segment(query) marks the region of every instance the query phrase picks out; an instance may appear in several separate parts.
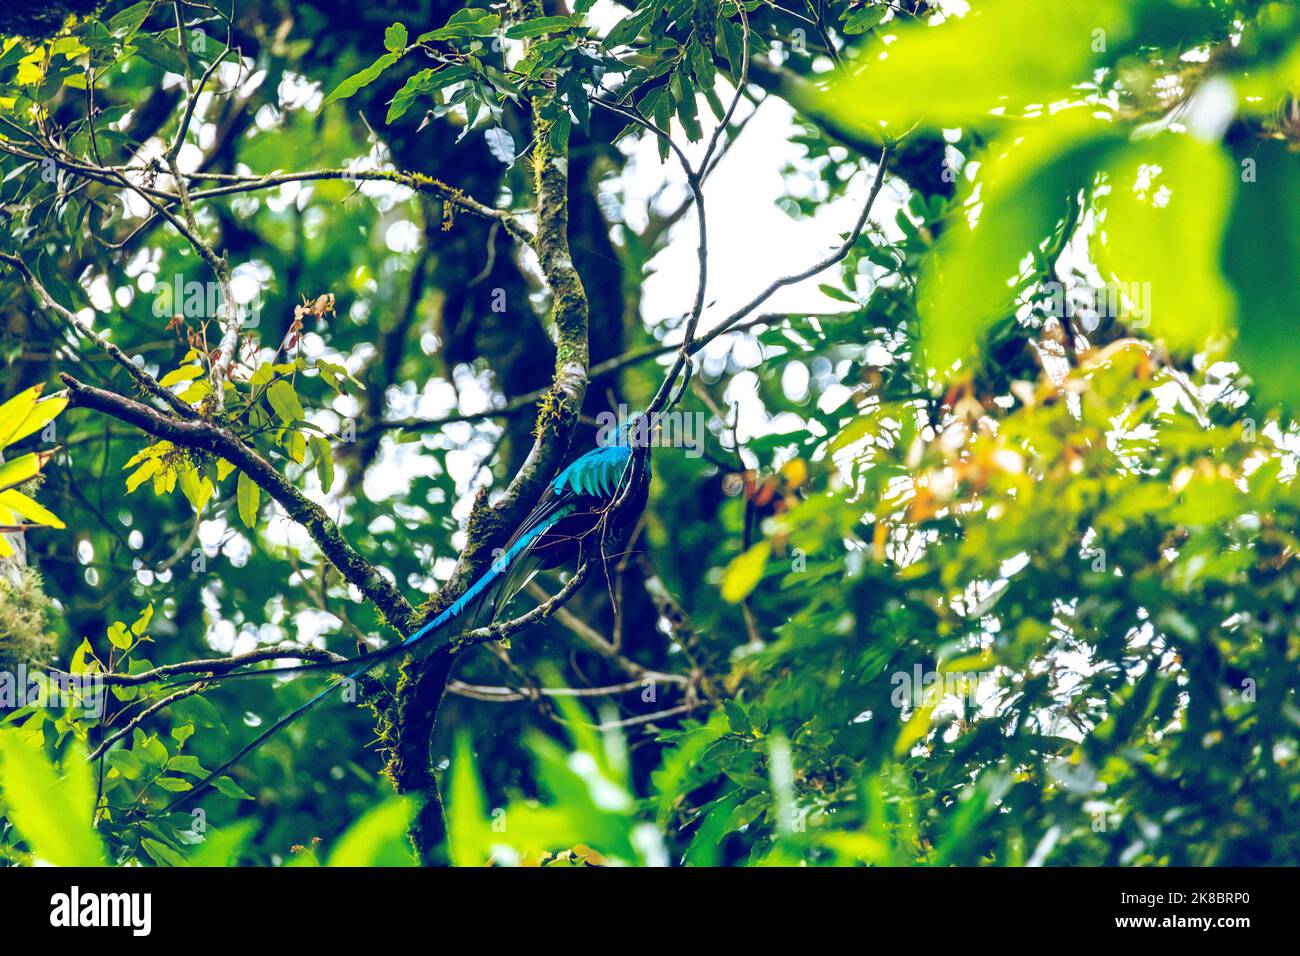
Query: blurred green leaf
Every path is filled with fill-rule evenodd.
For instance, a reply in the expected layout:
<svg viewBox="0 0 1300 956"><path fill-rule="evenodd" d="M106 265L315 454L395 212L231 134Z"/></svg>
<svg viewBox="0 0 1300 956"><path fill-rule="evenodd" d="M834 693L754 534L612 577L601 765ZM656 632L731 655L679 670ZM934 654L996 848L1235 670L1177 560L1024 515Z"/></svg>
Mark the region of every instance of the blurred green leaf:
<svg viewBox="0 0 1300 956"><path fill-rule="evenodd" d="M723 575L721 591L723 599L731 603L738 603L746 598L756 587L761 580L771 551L771 543L765 540L756 543L747 550L734 558Z"/></svg>
<svg viewBox="0 0 1300 956"><path fill-rule="evenodd" d="M1115 130L1078 112L1067 112L1047 121L1025 125L989 146L973 191L978 189L973 226L966 220L967 210L962 209L953 217L935 253L922 272L919 301L925 362L942 374L957 360L969 361L978 338L994 319L1008 312L1022 283L1032 275L1026 262L1066 220L1072 197L1091 183L1097 162L1115 142Z"/></svg>
<svg viewBox="0 0 1300 956"><path fill-rule="evenodd" d="M1095 253L1103 274L1114 278L1129 304L1122 317L1131 329L1150 328L1174 348L1186 350L1202 349L1211 337L1225 333L1232 301L1221 274L1218 260L1233 184L1230 165L1217 146L1186 135L1163 133L1152 139L1138 140L1110 154L1105 169L1110 193L1101 200L1101 221L1095 235Z"/></svg>
<svg viewBox="0 0 1300 956"><path fill-rule="evenodd" d="M326 866L337 867L412 866L415 862L407 831L415 809L412 799L405 797L393 797L370 809L341 836L328 858Z"/></svg>
<svg viewBox="0 0 1300 956"><path fill-rule="evenodd" d="M95 788L90 764L79 746L73 745L68 750L63 773L49 762L37 741L32 741L21 729L0 730L0 787L7 807L6 815L38 859L59 866L103 866L106 862L104 851L93 824Z"/></svg>
<svg viewBox="0 0 1300 956"><path fill-rule="evenodd" d="M1250 181L1239 182L1223 248L1222 267L1235 290L1237 323L1236 353L1257 380L1261 397L1267 402L1283 402L1292 407L1297 397L1295 371L1300 365L1300 337L1297 333L1297 304L1300 300L1300 271L1284 264L1300 261L1300 207L1294 199L1300 192L1300 156L1278 141L1258 144L1241 170L1250 170Z"/></svg>
<svg viewBox="0 0 1300 956"><path fill-rule="evenodd" d="M876 138L883 123L898 135L917 122L933 127L956 127L991 119L995 109L1000 116L1014 117L1070 97L1073 85L1091 79L1091 68L1107 44L1117 44L1128 36L1132 28L1125 4L1112 0L1082 5L1070 0L989 0L972 6L964 16L950 16L934 27L921 22L890 24L897 37L884 54L874 46L862 66L839 82L823 107L838 122Z"/></svg>

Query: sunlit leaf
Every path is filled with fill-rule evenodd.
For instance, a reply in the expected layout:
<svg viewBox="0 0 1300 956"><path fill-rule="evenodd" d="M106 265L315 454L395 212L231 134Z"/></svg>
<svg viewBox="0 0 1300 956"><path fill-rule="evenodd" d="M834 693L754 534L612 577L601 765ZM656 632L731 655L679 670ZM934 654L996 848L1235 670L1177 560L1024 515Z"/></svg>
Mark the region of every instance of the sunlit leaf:
<svg viewBox="0 0 1300 956"><path fill-rule="evenodd" d="M1127 326L1138 331L1150 325L1153 332L1177 349L1196 349L1225 331L1231 308L1230 294L1220 272L1219 253L1233 187L1232 168L1217 145L1202 142L1191 136L1166 133L1153 139L1137 141L1113 153L1105 166L1110 192L1100 202L1102 213L1095 244L1099 268L1118 283L1117 297L1128 302L1122 315Z"/></svg>
<svg viewBox="0 0 1300 956"><path fill-rule="evenodd" d="M723 599L731 603L737 603L745 599L754 589L762 578L771 550L770 542L764 540L755 544L732 560L723 577L721 592Z"/></svg>
<svg viewBox="0 0 1300 956"><path fill-rule="evenodd" d="M327 866L335 867L411 866L415 863L407 832L415 807L413 801L406 797L393 797L370 809L341 836L327 860Z"/></svg>
<svg viewBox="0 0 1300 956"><path fill-rule="evenodd" d="M37 741L33 741L19 730L0 730L0 785L7 807L7 816L38 859L60 866L100 866L105 864L104 850L93 826L95 790L90 764L79 746L69 748L62 774L46 758Z"/></svg>

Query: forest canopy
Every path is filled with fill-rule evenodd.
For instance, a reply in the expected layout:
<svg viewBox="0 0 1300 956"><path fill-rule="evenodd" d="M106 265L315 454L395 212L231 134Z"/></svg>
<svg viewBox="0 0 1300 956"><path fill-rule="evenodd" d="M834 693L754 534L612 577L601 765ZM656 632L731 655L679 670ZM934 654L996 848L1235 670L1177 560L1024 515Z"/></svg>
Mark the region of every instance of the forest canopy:
<svg viewBox="0 0 1300 956"><path fill-rule="evenodd" d="M1239 865L1300 863L1300 699L1296 369L1300 367L1300 4L1249 0L586 0L497 4L313 0L34 2L0 13L0 853L8 865ZM616 533L526 577L511 564L571 513L546 505L565 489L582 501L603 496ZM612 451L640 425L649 449L606 485L566 466Z"/></svg>

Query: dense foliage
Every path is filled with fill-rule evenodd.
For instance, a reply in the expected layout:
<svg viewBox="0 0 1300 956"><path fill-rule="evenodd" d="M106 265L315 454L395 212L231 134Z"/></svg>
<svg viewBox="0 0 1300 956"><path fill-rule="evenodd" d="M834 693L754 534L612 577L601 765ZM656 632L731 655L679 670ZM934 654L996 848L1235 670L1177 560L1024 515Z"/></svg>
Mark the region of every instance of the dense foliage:
<svg viewBox="0 0 1300 956"><path fill-rule="evenodd" d="M1241 864L1300 863L1291 810L1300 796L1300 630L1294 369L1300 366L1300 10L1294 2L1162 0L899 0L652 0L551 5L237 0L234 6L146 1L0 17L0 328L0 663L0 849L8 862L188 864ZM557 465L592 443L600 414L649 405L667 384L681 388L677 440L655 450L651 502L631 544L541 624L378 670L300 719L187 803L169 807L264 726L321 689L321 673L189 685L169 679L292 657L290 643L319 660L389 643L463 592ZM778 176L780 209L826 239L808 246L750 233L754 248L784 246L786 273L708 275L716 217L748 214L708 200L719 178ZM682 313L668 318L643 307L644 285L672 260ZM76 705L21 695L50 687L49 666L83 679ZM564 574L547 573L514 604L514 615L561 589ZM769 312L768 294L799 287L798 311Z"/></svg>

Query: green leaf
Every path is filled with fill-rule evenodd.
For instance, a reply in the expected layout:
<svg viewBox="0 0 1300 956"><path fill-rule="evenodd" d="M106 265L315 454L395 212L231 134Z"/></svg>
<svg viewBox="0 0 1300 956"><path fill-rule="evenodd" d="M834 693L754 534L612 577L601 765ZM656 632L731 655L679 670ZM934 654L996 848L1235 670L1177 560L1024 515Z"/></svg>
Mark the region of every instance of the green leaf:
<svg viewBox="0 0 1300 956"><path fill-rule="evenodd" d="M746 598L754 589L762 578L771 550L770 542L763 540L755 544L732 560L724 573L721 586L721 595L728 603L738 603Z"/></svg>
<svg viewBox="0 0 1300 956"><path fill-rule="evenodd" d="M153 35L138 34L131 41L142 58L165 71L184 76L187 70L187 61L184 55L176 46Z"/></svg>
<svg viewBox="0 0 1300 956"><path fill-rule="evenodd" d="M250 800L255 799L241 787L228 777L223 776L213 781L213 786L223 795L233 799L244 800Z"/></svg>
<svg viewBox="0 0 1300 956"><path fill-rule="evenodd" d="M1025 259L1058 228L1071 209L1070 198L1091 181L1100 157L1117 139L1113 128L1075 111L1026 125L990 145L981 167L979 182L968 188L968 198L977 188L981 206L974 226L967 220L967 209L959 203L935 253L926 262L919 285L918 306L922 322L922 362L944 374L957 360L969 360L978 337L993 321L1009 313L1020 287L1033 276L1023 274Z"/></svg>
<svg viewBox="0 0 1300 956"><path fill-rule="evenodd" d="M960 17L952 16L936 26L914 21L898 25L896 41L885 48L873 44L857 69L849 73L820 104L835 120L874 139L879 136L880 122L898 130L919 122L934 128L959 127L990 119L993 110L1005 110L1008 116L1022 115L1029 107L1067 99L1074 84L1091 80L1093 66L1101 61L1097 30L1108 44L1119 44L1133 32L1130 16L1122 0L1102 0L1084 5L1070 0L987 0Z"/></svg>
<svg viewBox="0 0 1300 956"><path fill-rule="evenodd" d="M435 70L431 69L423 70L410 77L392 101L386 119L386 123L392 123L406 113L419 97L472 77L475 72L470 66L454 65ZM317 363L324 373L327 369L323 367L328 364L330 369L339 368L331 363ZM334 376L332 380L336 384L338 376Z"/></svg>
<svg viewBox="0 0 1300 956"><path fill-rule="evenodd" d="M1230 213L1222 255L1222 267L1235 291L1237 320L1236 354L1256 380L1260 397L1268 402L1297 402L1296 369L1300 367L1300 336L1297 329L1297 307L1300 297L1300 201L1300 157L1280 141L1251 143L1250 158L1250 177L1236 186L1236 202Z"/></svg>
<svg viewBox="0 0 1300 956"><path fill-rule="evenodd" d="M394 797L369 810L342 835L327 861L327 866L338 867L415 866L407 832L414 810L414 802L408 797Z"/></svg>
<svg viewBox="0 0 1300 956"><path fill-rule="evenodd" d="M457 735L449 774L450 780L447 789L448 852L454 866L478 866L487 861L490 850L491 834L487 820L486 798L475 765L469 736L462 732Z"/></svg>
<svg viewBox="0 0 1300 956"><path fill-rule="evenodd" d="M1114 152L1105 168L1110 191L1100 202L1099 226L1094 232L1094 255L1103 278L1119 283L1113 287L1127 301L1121 317L1127 327L1138 330L1148 327L1176 350L1192 351L1204 347L1209 338L1225 333L1231 309L1231 294L1220 272L1219 257L1233 189L1232 167L1217 145L1206 143L1185 134L1167 132L1151 139L1138 140Z"/></svg>
<svg viewBox="0 0 1300 956"><path fill-rule="evenodd" d="M256 525L260 499L260 487L241 470L238 477L237 488L237 507L240 518L246 526L251 528Z"/></svg>
<svg viewBox="0 0 1300 956"><path fill-rule="evenodd" d="M460 9L450 17L445 27L426 32L418 37L417 42L422 43L428 41L475 37L489 37L495 35L500 28L501 22L500 16L481 8Z"/></svg>
<svg viewBox="0 0 1300 956"><path fill-rule="evenodd" d="M369 66L341 82L324 100L319 108L318 113L331 103L337 100L349 98L359 90L377 79L385 70L396 62L399 57L391 52L381 56Z"/></svg>
<svg viewBox="0 0 1300 956"><path fill-rule="evenodd" d="M257 820L239 820L227 827L217 828L210 825L205 831L203 843L194 851L189 860L191 867L225 867L234 866L238 861L242 847L256 831Z"/></svg>
<svg viewBox="0 0 1300 956"><path fill-rule="evenodd" d="M485 138L489 151L494 157L507 166L512 166L515 159L515 142L510 133L502 127L494 127L485 131Z"/></svg>
<svg viewBox="0 0 1300 956"><path fill-rule="evenodd" d="M110 32L116 36L129 38L140 27L155 4L150 0L142 0L122 10L108 20L107 27Z"/></svg>
<svg viewBox="0 0 1300 956"><path fill-rule="evenodd" d="M293 385L286 379L278 379L269 386L266 392L266 396L273 409L282 422L289 424L306 420L306 416Z"/></svg>
<svg viewBox="0 0 1300 956"><path fill-rule="evenodd" d="M572 122L570 114L566 111L559 116L552 124L549 132L548 141L552 151L559 155L564 155L567 151L569 134Z"/></svg>
<svg viewBox="0 0 1300 956"><path fill-rule="evenodd" d="M864 33L880 23L890 10L887 4L882 3L878 5L865 7L848 14L840 31L846 35L855 35Z"/></svg>
<svg viewBox="0 0 1300 956"><path fill-rule="evenodd" d="M695 98L695 89L689 80L684 77L684 72L680 70L675 73L671 82L676 99L676 114L687 134L689 141L694 142L702 139L702 131L698 118L698 113Z"/></svg>
<svg viewBox="0 0 1300 956"><path fill-rule="evenodd" d="M168 771L188 774L197 777L205 777L208 773L196 757L186 754L173 756L168 763Z"/></svg>
<svg viewBox="0 0 1300 956"><path fill-rule="evenodd" d="M609 49L626 44L635 39L644 27L654 16L654 10L648 7L632 13L625 17L609 31L603 43L604 48Z"/></svg>
<svg viewBox="0 0 1300 956"><path fill-rule="evenodd" d="M843 302L856 305L857 301L853 297L843 290L831 284L823 283L818 285L818 289L824 294L833 299Z"/></svg>
<svg viewBox="0 0 1300 956"><path fill-rule="evenodd" d="M395 22L385 30L384 45L390 52L398 53L405 49L408 37L407 27L399 22Z"/></svg>
<svg viewBox="0 0 1300 956"><path fill-rule="evenodd" d="M748 736L750 732L750 721L748 715L743 706L733 699L727 699L723 701L723 706L731 732L741 735Z"/></svg>
<svg viewBox="0 0 1300 956"><path fill-rule="evenodd" d="M0 786L6 805L6 816L38 859L57 866L102 866L106 862L103 848L93 826L95 795L92 767L78 743L68 749L63 776L46 758L39 740L30 740L20 730L2 730L0 734Z"/></svg>
<svg viewBox="0 0 1300 956"><path fill-rule="evenodd" d="M722 842L727 833L731 832L730 820L740 804L740 793L734 792L716 801L709 810L684 854L684 862L693 866L714 866L718 864Z"/></svg>
<svg viewBox="0 0 1300 956"><path fill-rule="evenodd" d="M133 752L124 748L118 748L109 752L106 758L109 766L116 770L124 777L129 780L138 780L144 772L143 764Z"/></svg>
<svg viewBox="0 0 1300 956"><path fill-rule="evenodd" d="M315 461L317 474L323 491L328 492L333 487L335 476L333 452L328 440L321 436L312 435L308 441Z"/></svg>
<svg viewBox="0 0 1300 956"><path fill-rule="evenodd" d="M188 862L182 854L160 841L146 837L141 840L141 847L150 858L160 866L177 867L189 866Z"/></svg>
<svg viewBox="0 0 1300 956"><path fill-rule="evenodd" d="M522 39L540 36L547 33L565 30L571 28L574 24L568 17L558 16L545 16L531 19L509 27L505 32L506 37L512 39Z"/></svg>
<svg viewBox="0 0 1300 956"><path fill-rule="evenodd" d="M743 61L744 41L743 35L731 21L725 16L718 16L716 34L718 51L725 57L731 66L733 75L738 74Z"/></svg>
<svg viewBox="0 0 1300 956"><path fill-rule="evenodd" d="M693 41L688 46L687 57L691 65L692 71L699 83L701 91L711 91L715 81L716 73L710 53L700 42Z"/></svg>

